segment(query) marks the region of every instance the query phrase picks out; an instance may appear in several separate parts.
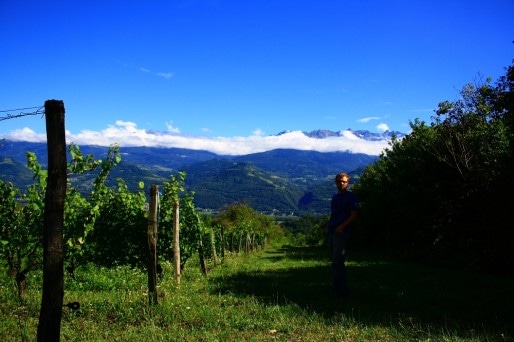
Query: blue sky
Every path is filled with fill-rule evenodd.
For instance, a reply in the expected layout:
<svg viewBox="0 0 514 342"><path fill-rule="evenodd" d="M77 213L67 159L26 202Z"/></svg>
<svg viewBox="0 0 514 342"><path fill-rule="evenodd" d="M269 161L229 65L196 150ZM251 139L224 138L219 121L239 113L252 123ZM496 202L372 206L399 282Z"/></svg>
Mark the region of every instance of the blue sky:
<svg viewBox="0 0 514 342"><path fill-rule="evenodd" d="M440 101L457 99L459 90L467 83L477 81L480 75L497 79L514 58L514 0L462 1L435 0L431 1L262 0L88 1L28 1L0 0L0 111L43 105L47 99L64 100L68 139L80 143L108 144L116 141L126 145L161 145L209 149L221 153L234 154L290 146L321 150L346 149L376 153L384 145L358 149L349 146L363 143L350 134L330 144L303 138L298 131L362 129L378 132L385 130L409 132L408 122L418 118L428 122ZM0 138L27 140L45 140L45 122L39 115L0 121ZM293 131L281 139L272 136L285 130Z"/></svg>

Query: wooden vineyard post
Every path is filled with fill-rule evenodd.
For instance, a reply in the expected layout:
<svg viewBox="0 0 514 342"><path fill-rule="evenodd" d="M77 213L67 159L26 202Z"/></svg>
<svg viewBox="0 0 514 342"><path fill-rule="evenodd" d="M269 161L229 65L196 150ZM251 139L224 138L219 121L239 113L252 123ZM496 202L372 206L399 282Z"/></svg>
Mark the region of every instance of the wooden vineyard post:
<svg viewBox="0 0 514 342"><path fill-rule="evenodd" d="M174 211L173 218L173 262L175 278L176 284L180 284L181 277L180 256L180 241L179 236L180 224L179 215L180 209L179 198L174 199L173 207Z"/></svg>
<svg viewBox="0 0 514 342"><path fill-rule="evenodd" d="M65 112L63 101L53 100L47 100L45 106L48 159L48 176L45 197L43 236L43 277L42 296L37 335L37 341L59 341L61 324L64 292L63 269L64 260L63 243L64 207L66 193L67 177L66 173L67 167L65 132L65 126L64 122Z"/></svg>
<svg viewBox="0 0 514 342"><path fill-rule="evenodd" d="M223 261L225 258L225 239L225 230L223 224L221 227L221 257Z"/></svg>
<svg viewBox="0 0 514 342"><path fill-rule="evenodd" d="M210 232L210 240L212 251L211 251L213 259L213 264L216 266L218 263L218 259L216 247L215 238L215 233L213 229L211 229Z"/></svg>
<svg viewBox="0 0 514 342"><path fill-rule="evenodd" d="M149 250L148 267L148 288L149 304L158 304L157 281L157 236L158 214L158 193L159 187L156 185L152 185L150 191L150 202L148 216L148 222L147 233Z"/></svg>
<svg viewBox="0 0 514 342"><path fill-rule="evenodd" d="M205 275L207 275L207 265L205 260L203 244L200 232L198 232L199 240L199 244L198 249L200 264L202 272Z"/></svg>
<svg viewBox="0 0 514 342"><path fill-rule="evenodd" d="M245 247L245 252L248 253L251 251L251 241L250 232L248 231L246 232Z"/></svg>

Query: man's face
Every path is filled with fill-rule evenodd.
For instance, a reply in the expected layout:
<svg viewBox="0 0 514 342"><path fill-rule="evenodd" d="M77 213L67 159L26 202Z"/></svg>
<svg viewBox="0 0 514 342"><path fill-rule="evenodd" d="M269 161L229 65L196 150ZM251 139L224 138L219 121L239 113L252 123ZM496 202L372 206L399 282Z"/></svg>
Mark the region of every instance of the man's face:
<svg viewBox="0 0 514 342"><path fill-rule="evenodd" d="M343 177L338 178L336 181L336 185L339 192L343 192L347 190L349 184L349 180L348 178L343 176Z"/></svg>

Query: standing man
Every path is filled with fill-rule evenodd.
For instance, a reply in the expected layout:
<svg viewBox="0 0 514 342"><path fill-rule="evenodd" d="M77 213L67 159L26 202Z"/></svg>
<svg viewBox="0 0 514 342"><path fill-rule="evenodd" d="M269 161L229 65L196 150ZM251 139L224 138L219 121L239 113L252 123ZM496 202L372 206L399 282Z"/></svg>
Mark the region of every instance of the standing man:
<svg viewBox="0 0 514 342"><path fill-rule="evenodd" d="M335 184L338 191L333 196L331 202L331 212L329 221L327 226L329 242L331 249L331 258L333 274L333 289L336 295L347 298L350 294L347 282L345 262L345 257L347 245L347 241L351 232L352 224L357 218L358 202L356 195L348 190L350 180L350 176L345 173L338 173L335 178Z"/></svg>

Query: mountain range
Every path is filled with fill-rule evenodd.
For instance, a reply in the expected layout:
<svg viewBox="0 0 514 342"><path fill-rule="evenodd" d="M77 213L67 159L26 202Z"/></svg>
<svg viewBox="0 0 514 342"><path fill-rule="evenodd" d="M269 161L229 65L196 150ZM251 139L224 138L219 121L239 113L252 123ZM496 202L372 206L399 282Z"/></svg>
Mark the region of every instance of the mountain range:
<svg viewBox="0 0 514 342"><path fill-rule="evenodd" d="M199 209L217 211L234 202L245 202L257 211L285 215L308 213L328 213L330 197L334 192L333 178L337 172L345 171L352 175L353 179L357 179L365 167L376 160L379 156L347 152L322 152L288 149L280 149L238 156L225 156L206 151L178 148L142 147L120 147L122 162L112 170L107 184L115 187L117 178L122 178L131 189L135 189L138 182L143 181L146 188L153 184L160 185L179 171L186 171L186 191L194 191L195 204ZM24 189L34 182L31 171L26 167L26 152L35 152L41 165L46 165L47 152L45 143L16 142L3 140L0 144L0 180L12 182L17 188ZM73 185L86 192L90 187L95 174L74 175L70 178ZM103 158L108 151L108 147L94 146L79 146L84 155L91 154L97 159ZM404 136L399 132L379 134L363 131L352 131L365 140L382 140L394 134L399 137ZM339 134L328 130L318 130L305 134L311 137L322 139Z"/></svg>

